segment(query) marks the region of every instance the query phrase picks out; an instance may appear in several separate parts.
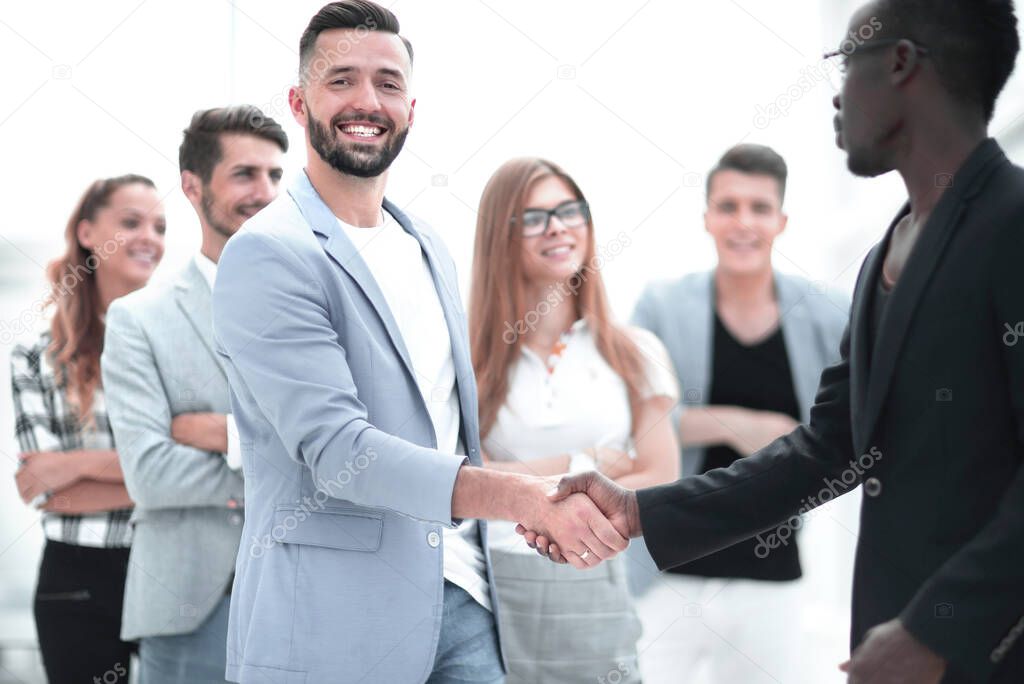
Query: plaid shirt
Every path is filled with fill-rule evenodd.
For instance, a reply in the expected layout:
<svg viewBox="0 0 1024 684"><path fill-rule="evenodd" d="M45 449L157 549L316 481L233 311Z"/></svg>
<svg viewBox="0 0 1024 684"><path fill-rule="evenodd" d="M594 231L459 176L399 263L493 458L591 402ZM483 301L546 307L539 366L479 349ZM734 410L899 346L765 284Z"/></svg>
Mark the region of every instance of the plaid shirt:
<svg viewBox="0 0 1024 684"><path fill-rule="evenodd" d="M89 450L108 450L114 448L113 436L106 413L102 388L96 388L93 407L94 425L82 426L66 397L64 387L58 385L55 370L46 351L52 339L47 331L32 347L17 345L11 353L11 372L16 436L21 452ZM94 547L128 547L131 541L130 508L85 515L64 515L44 511L42 519L44 534L49 539L70 544Z"/></svg>

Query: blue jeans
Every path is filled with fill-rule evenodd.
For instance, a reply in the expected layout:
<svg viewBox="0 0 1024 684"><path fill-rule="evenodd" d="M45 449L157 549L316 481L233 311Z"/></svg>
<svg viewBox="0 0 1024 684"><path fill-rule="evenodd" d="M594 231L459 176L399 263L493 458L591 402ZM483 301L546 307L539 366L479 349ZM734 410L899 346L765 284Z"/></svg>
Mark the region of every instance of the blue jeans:
<svg viewBox="0 0 1024 684"><path fill-rule="evenodd" d="M206 620L194 632L178 635L147 637L140 640L139 655L140 672L139 684L225 684L227 627L230 601L230 597L225 596Z"/></svg>
<svg viewBox="0 0 1024 684"><path fill-rule="evenodd" d="M462 589L446 580L444 584L444 601L441 631L433 671L426 684L503 684L505 679L500 656L495 619L493 613L482 606Z"/></svg>

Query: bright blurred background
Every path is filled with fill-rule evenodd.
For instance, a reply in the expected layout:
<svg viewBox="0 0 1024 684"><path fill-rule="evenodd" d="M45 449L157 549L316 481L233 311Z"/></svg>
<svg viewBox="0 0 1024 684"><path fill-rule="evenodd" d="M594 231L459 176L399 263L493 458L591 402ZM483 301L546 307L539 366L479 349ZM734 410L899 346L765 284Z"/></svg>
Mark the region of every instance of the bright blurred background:
<svg viewBox="0 0 1024 684"><path fill-rule="evenodd" d="M540 155L556 161L574 175L591 202L600 244L625 231L632 243L603 269L616 314L625 319L646 282L712 266L714 249L702 226L704 175L727 147L742 141L772 145L789 162L788 229L776 244L775 266L849 293L865 252L881 235L906 196L898 176L854 180L833 142L832 94L820 56L844 39L848 17L860 3L847 0L749 0L712 3L628 0L616 3L474 0L388 1L415 47L416 123L390 178L389 198L437 228L459 265L463 297L467 296L476 207L484 184L500 163L513 156ZM178 187L177 151L182 130L197 109L242 102L255 104L283 124L293 143L286 164L286 179L301 170L305 158L300 129L287 112L286 95L297 70L297 38L321 2L254 0L112 0L87 4L60 0L47 3L5 3L0 10L0 60L5 65L0 90L0 185L4 197L0 223L0 550L0 682L41 682L30 607L42 540L37 514L19 501L12 476L16 463L7 356L15 341L33 337L45 324L30 306L46 293L43 266L61 252L64 225L76 199L93 178L135 172L151 176L166 196L167 250L157 278L176 272L200 246L199 222ZM850 587L859 493L831 504L810 519L803 534L803 600L791 607L793 638L806 645L808 682L843 681L834 667L847 653ZM1024 162L1024 82L1018 73L1001 99L991 130L1018 163Z"/></svg>

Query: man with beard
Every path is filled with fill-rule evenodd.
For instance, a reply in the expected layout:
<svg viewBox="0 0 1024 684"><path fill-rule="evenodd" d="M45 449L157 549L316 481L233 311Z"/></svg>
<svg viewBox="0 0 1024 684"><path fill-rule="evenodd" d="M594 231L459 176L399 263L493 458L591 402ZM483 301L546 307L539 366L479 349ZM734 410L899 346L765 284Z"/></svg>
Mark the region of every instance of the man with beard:
<svg viewBox="0 0 1024 684"><path fill-rule="evenodd" d="M878 0L857 11L850 24L850 39L829 56L840 59L846 79L835 101L837 139L854 174L871 177L897 170L910 196L880 243L866 257L858 279L840 362L824 371L809 423L730 466L669 485L632 492L596 475L568 478L558 494L585 491L628 535L643 535L659 568L672 568L758 534L768 548L778 548L801 524L800 514L862 483L864 491L855 571L850 661L842 665L851 683L1024 682L1024 429L1024 349L1015 332L1024 320L1024 170L1011 164L987 130L999 94L1012 71L1020 45L1012 0ZM560 555L540 538L538 550ZM866 40L863 27L877 27Z"/></svg>
<svg viewBox="0 0 1024 684"><path fill-rule="evenodd" d="M229 622L227 678L241 682L301 682L488 683L505 681L496 617L496 599L483 519L496 518L538 525L572 552L576 567L589 567L624 550L626 542L584 494L550 503L546 479L482 468L476 388L454 263L435 232L384 198L388 172L413 122L412 50L392 12L365 0L345 0L324 6L311 20L300 41L300 81L288 94L293 117L306 130L307 164L288 191L247 224L225 247L214 295L214 335L230 379L232 404L243 440L254 445L243 454L247 511Z"/></svg>
<svg viewBox="0 0 1024 684"><path fill-rule="evenodd" d="M202 247L179 276L167 284L153 285L116 301L108 310L102 364L109 414L128 490L136 506L133 518L135 533L126 583L122 639L140 639L140 680L149 684L187 684L224 682L227 621L233 571L241 533L243 490L240 441L230 411L227 380L213 347L211 297L219 258L226 242L246 221L276 197L288 140L281 126L253 106L235 106L197 112L186 130L179 154L182 190L197 212L202 232Z"/></svg>

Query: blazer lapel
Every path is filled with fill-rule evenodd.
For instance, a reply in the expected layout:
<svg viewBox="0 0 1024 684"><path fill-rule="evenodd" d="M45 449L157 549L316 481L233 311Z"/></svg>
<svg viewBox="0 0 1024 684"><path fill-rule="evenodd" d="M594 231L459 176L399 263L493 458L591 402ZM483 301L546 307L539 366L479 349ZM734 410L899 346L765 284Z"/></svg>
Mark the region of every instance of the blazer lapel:
<svg viewBox="0 0 1024 684"><path fill-rule="evenodd" d="M862 414L861 447L866 447L880 415L907 332L919 308L919 303L966 208L967 201L989 175L983 172L986 168L990 171L996 165L988 163L1003 155L995 141L990 139L981 144L965 161L953 179L953 186L944 193L917 239L902 273L893 290L878 329L869 364L868 379ZM885 240L877 251L863 284L859 304L861 311L859 326L861 334L857 360L863 364L867 346L873 342L866 339L865 329L867 314L863 309L878 281L887 246L896 223L910 208L906 207L890 228Z"/></svg>
<svg viewBox="0 0 1024 684"><path fill-rule="evenodd" d="M215 352L212 335L212 308L211 301L212 295L208 284L193 259L175 284L177 304L195 331L198 338L213 360L217 368L226 379L226 375L220 360Z"/></svg>
<svg viewBox="0 0 1024 684"><path fill-rule="evenodd" d="M384 326L392 343L408 373L410 379L416 383L410 356L397 324L382 292L368 267L352 243L341 229L334 214L321 198L304 172L298 174L289 191L301 212L314 231L326 238L325 249L339 265L356 283L373 306Z"/></svg>

